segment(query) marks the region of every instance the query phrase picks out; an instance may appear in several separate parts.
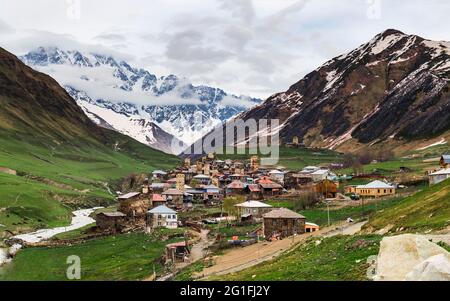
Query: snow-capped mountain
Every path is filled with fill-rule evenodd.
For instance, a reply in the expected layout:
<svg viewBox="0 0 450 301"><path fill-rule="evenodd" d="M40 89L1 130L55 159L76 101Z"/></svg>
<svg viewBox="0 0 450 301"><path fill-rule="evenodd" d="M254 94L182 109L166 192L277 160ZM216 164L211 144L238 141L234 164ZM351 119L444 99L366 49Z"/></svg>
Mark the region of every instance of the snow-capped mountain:
<svg viewBox="0 0 450 301"><path fill-rule="evenodd" d="M427 40L418 36L405 34L396 30L386 30L351 52L332 59L290 87L287 91L273 95L260 105L238 116L243 119L278 119L280 124L280 139L284 142L291 142L294 136L299 137L309 147L323 147L347 151L355 151L359 147L398 147L399 151L432 143L432 142L450 138L450 43Z"/></svg>
<svg viewBox="0 0 450 301"><path fill-rule="evenodd" d="M186 79L173 75L158 77L146 70L133 67L123 60L118 60L111 56L94 53L82 53L78 51L69 51L56 48L45 48L41 47L28 53L20 58L23 62L32 67L55 78L68 92L91 119L100 125L114 129L158 149L168 152L174 152L171 146L174 139L189 145L213 128L223 122L261 102L261 100L243 96L238 97L227 93L220 89L206 86L195 86Z"/></svg>

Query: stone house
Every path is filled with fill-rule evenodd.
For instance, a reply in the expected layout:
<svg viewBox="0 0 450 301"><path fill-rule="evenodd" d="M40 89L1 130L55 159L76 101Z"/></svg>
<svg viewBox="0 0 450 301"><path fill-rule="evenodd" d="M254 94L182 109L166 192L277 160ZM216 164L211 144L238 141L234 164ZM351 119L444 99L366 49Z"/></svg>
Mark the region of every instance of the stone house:
<svg viewBox="0 0 450 301"><path fill-rule="evenodd" d="M184 204L183 203L184 194L182 191L175 189L168 189L162 193L163 199L164 197L168 205L180 206Z"/></svg>
<svg viewBox="0 0 450 301"><path fill-rule="evenodd" d="M151 201L151 194L145 194L138 192L131 192L126 194L125 194L118 197L119 202L118 211L126 215L128 221L133 223L135 225L145 224L148 209L149 209Z"/></svg>
<svg viewBox="0 0 450 301"><path fill-rule="evenodd" d="M245 185L243 182L239 181L233 181L233 182L226 186L226 195L241 195L245 193Z"/></svg>
<svg viewBox="0 0 450 301"><path fill-rule="evenodd" d="M303 216L295 212L285 208L280 208L271 211L263 215L263 231L265 238L269 240L273 238L283 238L295 235L296 234L305 234L305 228L306 218Z"/></svg>
<svg viewBox="0 0 450 301"><path fill-rule="evenodd" d="M124 227L125 226L127 217L124 213L120 212L103 212L98 214L97 214L95 218L97 227L102 230L111 230L115 232L120 232Z"/></svg>

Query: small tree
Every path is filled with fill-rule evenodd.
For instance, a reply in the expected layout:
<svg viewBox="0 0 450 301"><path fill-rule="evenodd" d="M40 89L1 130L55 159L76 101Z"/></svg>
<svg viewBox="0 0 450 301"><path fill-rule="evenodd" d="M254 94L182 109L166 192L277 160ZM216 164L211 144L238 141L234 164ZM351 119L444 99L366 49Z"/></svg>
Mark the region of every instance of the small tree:
<svg viewBox="0 0 450 301"><path fill-rule="evenodd" d="M200 186L200 182L198 180L194 179L192 179L190 183L190 186L194 188L196 188L199 184Z"/></svg>
<svg viewBox="0 0 450 301"><path fill-rule="evenodd" d="M306 191L302 192L298 198L294 201L294 210L298 211L308 209L320 202L320 196L316 192L311 189L311 190Z"/></svg>
<svg viewBox="0 0 450 301"><path fill-rule="evenodd" d="M238 217L239 211L239 210L235 205L242 203L246 200L245 199L243 196L235 196L231 197L228 197L224 199L223 204L223 208L224 212L225 212L232 216Z"/></svg>

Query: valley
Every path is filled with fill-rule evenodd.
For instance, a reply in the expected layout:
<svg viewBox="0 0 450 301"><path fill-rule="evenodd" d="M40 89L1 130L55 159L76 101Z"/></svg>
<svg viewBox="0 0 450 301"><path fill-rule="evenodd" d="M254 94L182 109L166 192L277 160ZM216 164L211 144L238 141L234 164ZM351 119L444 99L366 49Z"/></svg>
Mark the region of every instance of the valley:
<svg viewBox="0 0 450 301"><path fill-rule="evenodd" d="M11 260L0 268L0 280L67 280L67 258L74 255L82 261L81 280L184 281L202 280L241 281L383 280L387 275L395 280L449 278L445 269L450 261L448 242L450 222L450 173L448 63L450 56L448 43L431 41L395 30L386 30L351 52L332 59L283 92L275 94L263 102L254 98L230 95L220 89L196 85L174 75L159 77L108 55L42 47L18 58L0 47L0 170L0 256ZM231 122L236 119L278 119L282 124L277 130L280 138L278 163L263 165L265 155L256 150L229 146L225 152L175 156L169 146L173 141L188 143L205 140L213 126ZM398 238L410 270L392 276L388 262L396 259L390 243ZM377 271L370 259L379 258L382 269ZM199 114L208 121L206 125L194 118ZM82 221L69 227L74 216Z"/></svg>

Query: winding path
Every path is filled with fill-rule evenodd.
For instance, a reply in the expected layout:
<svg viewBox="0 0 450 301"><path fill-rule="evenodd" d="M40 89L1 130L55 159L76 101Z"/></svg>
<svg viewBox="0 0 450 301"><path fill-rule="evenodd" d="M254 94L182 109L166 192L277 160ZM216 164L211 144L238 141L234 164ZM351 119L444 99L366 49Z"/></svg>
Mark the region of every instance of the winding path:
<svg viewBox="0 0 450 301"><path fill-rule="evenodd" d="M215 258L215 265L205 269L196 276L199 278L206 278L215 275L224 275L237 272L256 265L263 262L270 260L279 256L286 251L303 242L308 238L312 236L325 237L330 237L342 234L345 235L352 235L360 231L362 226L367 222L361 222L359 223L348 223L342 224L336 231L336 226L332 226L331 228L326 228L314 233L300 235L273 242L261 242L247 247L235 249L227 252L223 255Z"/></svg>

